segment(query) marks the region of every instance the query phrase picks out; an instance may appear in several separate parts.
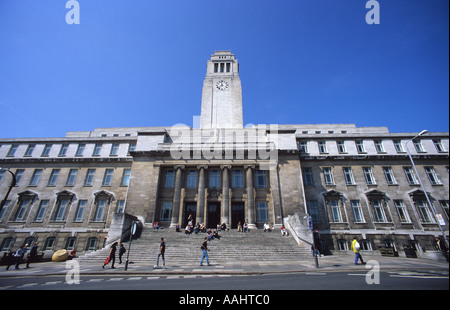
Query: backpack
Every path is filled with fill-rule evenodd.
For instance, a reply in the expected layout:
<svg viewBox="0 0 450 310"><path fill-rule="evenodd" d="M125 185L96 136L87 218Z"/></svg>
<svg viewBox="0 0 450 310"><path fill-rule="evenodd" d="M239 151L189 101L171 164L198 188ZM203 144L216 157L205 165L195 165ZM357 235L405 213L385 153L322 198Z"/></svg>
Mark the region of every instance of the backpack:
<svg viewBox="0 0 450 310"><path fill-rule="evenodd" d="M360 250L360 245L357 240L356 243L354 245L355 250L358 251Z"/></svg>

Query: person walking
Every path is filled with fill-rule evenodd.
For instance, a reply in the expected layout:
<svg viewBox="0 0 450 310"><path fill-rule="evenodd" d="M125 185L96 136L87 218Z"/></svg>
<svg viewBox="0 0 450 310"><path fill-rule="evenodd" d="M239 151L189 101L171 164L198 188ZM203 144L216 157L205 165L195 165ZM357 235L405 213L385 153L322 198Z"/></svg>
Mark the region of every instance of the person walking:
<svg viewBox="0 0 450 310"><path fill-rule="evenodd" d="M200 262L200 266L203 266L203 262L204 258L206 258L207 266L211 266L210 265L208 257L208 253L206 253L210 250L207 247L208 238L206 236L204 240L204 241L201 246L202 252L203 252L202 257Z"/></svg>
<svg viewBox="0 0 450 310"><path fill-rule="evenodd" d="M163 238L161 238L159 250L159 254L157 255L156 264L154 267L159 267L159 260L160 256L162 257L163 267L165 267L165 256L164 258L165 250L165 243Z"/></svg>
<svg viewBox="0 0 450 310"><path fill-rule="evenodd" d="M123 263L122 262L122 257L125 253L126 252L125 245L124 247L123 243L120 244L119 253L119 264Z"/></svg>
<svg viewBox="0 0 450 310"><path fill-rule="evenodd" d="M26 267L27 269L30 268L29 265L30 263L35 261L36 255L37 257L38 242L35 242L31 249L29 254L28 254Z"/></svg>
<svg viewBox="0 0 450 310"><path fill-rule="evenodd" d="M103 270L106 264L107 265L111 260L112 262L111 269L115 269L114 265L115 261L115 255L117 247L118 242L114 242L111 247L109 255L102 266Z"/></svg>
<svg viewBox="0 0 450 310"><path fill-rule="evenodd" d="M352 242L351 249L355 254L355 260L354 262L356 266L358 263L358 258L364 266L366 263L364 262L362 257L359 251L360 251L360 246L356 238L356 236Z"/></svg>
<svg viewBox="0 0 450 310"><path fill-rule="evenodd" d="M28 250L28 244L24 244L26 245L23 245L18 249L14 255L15 269L19 269L19 266L21 262L23 257L26 253ZM8 271L10 265L7 268Z"/></svg>

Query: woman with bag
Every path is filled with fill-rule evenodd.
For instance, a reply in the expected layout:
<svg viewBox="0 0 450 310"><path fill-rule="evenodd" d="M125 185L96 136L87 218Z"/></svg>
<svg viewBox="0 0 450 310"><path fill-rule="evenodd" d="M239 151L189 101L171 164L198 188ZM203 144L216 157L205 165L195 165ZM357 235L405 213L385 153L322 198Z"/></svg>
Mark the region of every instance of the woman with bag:
<svg viewBox="0 0 450 310"><path fill-rule="evenodd" d="M114 242L111 247L109 255L102 266L103 270L106 264L107 265L111 260L112 262L111 269L114 269L115 257L116 249L118 242Z"/></svg>

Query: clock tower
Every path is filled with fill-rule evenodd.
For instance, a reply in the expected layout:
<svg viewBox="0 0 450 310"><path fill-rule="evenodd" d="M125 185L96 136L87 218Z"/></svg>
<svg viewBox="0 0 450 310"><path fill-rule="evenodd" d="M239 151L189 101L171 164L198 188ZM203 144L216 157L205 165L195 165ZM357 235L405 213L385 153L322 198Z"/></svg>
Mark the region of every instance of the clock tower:
<svg viewBox="0 0 450 310"><path fill-rule="evenodd" d="M242 97L242 93L241 82L239 76L239 66L234 54L229 51L216 51L207 62L207 73L203 84L200 125L200 129L225 128L243 128Z"/></svg>

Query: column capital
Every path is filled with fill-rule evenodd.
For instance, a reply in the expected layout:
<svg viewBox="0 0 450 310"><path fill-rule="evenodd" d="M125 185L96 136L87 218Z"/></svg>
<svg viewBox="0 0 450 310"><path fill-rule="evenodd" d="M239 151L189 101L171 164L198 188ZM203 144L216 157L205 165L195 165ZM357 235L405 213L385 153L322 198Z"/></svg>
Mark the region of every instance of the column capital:
<svg viewBox="0 0 450 310"><path fill-rule="evenodd" d="M255 165L244 165L244 169L254 169L255 167Z"/></svg>
<svg viewBox="0 0 450 310"><path fill-rule="evenodd" d="M199 169L199 170L203 168L204 169L206 169L204 170L208 169L208 165L199 165L198 164L197 169Z"/></svg>
<svg viewBox="0 0 450 310"><path fill-rule="evenodd" d="M222 169L226 169L225 168L231 169L232 166L230 165L220 165L221 170Z"/></svg>
<svg viewBox="0 0 450 310"><path fill-rule="evenodd" d="M176 165L175 164L174 169L185 169L185 165Z"/></svg>

